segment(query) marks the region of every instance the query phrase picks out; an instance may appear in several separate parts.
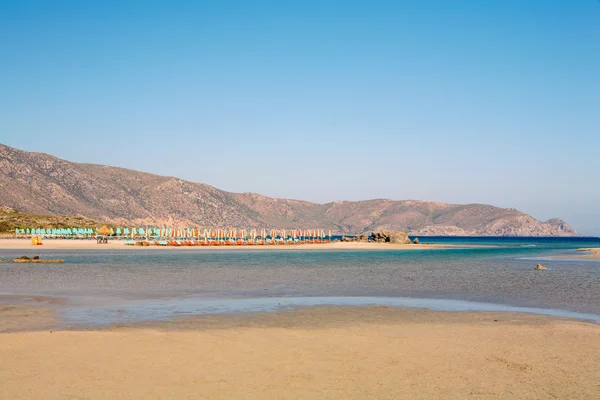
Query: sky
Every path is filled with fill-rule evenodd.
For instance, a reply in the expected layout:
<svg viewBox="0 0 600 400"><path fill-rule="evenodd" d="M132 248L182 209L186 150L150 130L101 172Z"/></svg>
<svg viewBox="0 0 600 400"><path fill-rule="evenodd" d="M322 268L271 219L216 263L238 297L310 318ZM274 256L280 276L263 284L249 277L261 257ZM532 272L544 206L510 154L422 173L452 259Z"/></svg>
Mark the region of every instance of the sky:
<svg viewBox="0 0 600 400"><path fill-rule="evenodd" d="M542 220L560 216L583 234L600 236L600 0L434 0L164 1L55 1L0 0L0 143L30 151L46 152L71 161L108 164L206 183L224 190L322 202L379 198L429 200L456 203L483 203L516 208Z"/></svg>

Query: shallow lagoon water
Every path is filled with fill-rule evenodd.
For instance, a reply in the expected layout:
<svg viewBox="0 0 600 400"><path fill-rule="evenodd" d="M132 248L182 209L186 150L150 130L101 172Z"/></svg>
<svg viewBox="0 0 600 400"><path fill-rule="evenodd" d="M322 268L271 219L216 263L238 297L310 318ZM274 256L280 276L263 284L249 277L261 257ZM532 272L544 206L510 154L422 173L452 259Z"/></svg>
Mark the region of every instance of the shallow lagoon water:
<svg viewBox="0 0 600 400"><path fill-rule="evenodd" d="M497 304L457 300L396 297L284 297L262 298L212 299L197 298L153 300L134 300L115 307L82 305L74 307L67 307L60 309L66 326L86 326L124 324L162 320L166 320L182 316L256 312L271 312L299 307L320 306L379 306L423 308L439 311L455 312L461 311L512 312L538 314L559 317L575 318L600 323L600 315L559 310L528 307L517 307Z"/></svg>
<svg viewBox="0 0 600 400"><path fill-rule="evenodd" d="M66 320L73 322L100 323L169 318L176 315L273 310L277 308L307 305L386 305L427 307L448 310L493 310L530 312L597 320L593 315L600 315L600 260L560 259L550 257L582 254L573 250L579 247L600 247L600 239L554 239L442 238L440 242L466 245L479 244L491 247L396 251L305 251L296 249L289 251L263 251L187 249L183 251L155 250L89 251L53 251L38 249L26 253L47 258L63 258L66 264L0 264L0 294L29 296L38 295L64 297L70 305L62 308ZM0 258L23 256L23 251L2 250ZM533 267L542 260L549 271L534 271ZM423 241L436 242L431 237Z"/></svg>

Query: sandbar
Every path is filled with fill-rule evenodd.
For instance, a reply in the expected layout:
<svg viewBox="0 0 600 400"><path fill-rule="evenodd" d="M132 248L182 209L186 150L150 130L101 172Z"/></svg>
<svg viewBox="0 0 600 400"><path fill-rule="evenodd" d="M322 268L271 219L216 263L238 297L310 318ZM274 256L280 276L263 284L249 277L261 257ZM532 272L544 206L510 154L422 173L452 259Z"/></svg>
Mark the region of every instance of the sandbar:
<svg viewBox="0 0 600 400"><path fill-rule="evenodd" d="M218 246L126 246L124 241L112 240L105 244L99 244L94 240L72 240L56 239L44 240L42 245L32 245L30 240L26 239L13 239L0 239L0 249L29 250L44 250L48 249L67 250L119 250L123 249L142 250L188 250L192 249L197 250L272 250L276 251L285 250L402 250L435 249L453 247L457 247L450 245L424 244L396 244L367 242L338 242L323 244L276 245Z"/></svg>
<svg viewBox="0 0 600 400"><path fill-rule="evenodd" d="M586 259L600 259L600 248L582 248L577 250L582 251L589 252L590 254L574 256L577 258Z"/></svg>
<svg viewBox="0 0 600 400"><path fill-rule="evenodd" d="M93 399L167 398L254 399L308 398L345 399L592 399L600 396L600 325L579 321L523 314L467 312L435 312L427 310L380 307L309 307L282 312L192 317L179 320L135 326L116 326L99 330L34 330L0 334L0 398L15 399L43 398L48 399L80 398Z"/></svg>

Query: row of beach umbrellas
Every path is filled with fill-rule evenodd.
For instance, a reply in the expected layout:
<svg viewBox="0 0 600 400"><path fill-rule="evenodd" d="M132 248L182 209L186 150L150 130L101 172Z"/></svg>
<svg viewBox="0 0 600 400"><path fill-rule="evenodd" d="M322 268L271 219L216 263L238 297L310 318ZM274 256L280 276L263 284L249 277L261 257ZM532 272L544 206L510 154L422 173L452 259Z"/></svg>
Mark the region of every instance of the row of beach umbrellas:
<svg viewBox="0 0 600 400"><path fill-rule="evenodd" d="M45 235L68 236L93 235L97 232L91 228L20 228L22 229L16 228L14 233L17 235L27 235L31 234L38 235Z"/></svg>
<svg viewBox="0 0 600 400"><path fill-rule="evenodd" d="M171 228L141 227L122 227L111 228L104 226L98 229L88 228L15 228L15 235L41 235L64 236L88 236L97 235L125 237L132 237L184 238L237 239L255 239L259 237L265 238L268 237L272 238L291 239L312 238L314 239L327 237L325 231L320 229L249 229L238 229L234 228L226 229L203 229L183 228L185 229ZM329 231L327 236L331 237L331 231Z"/></svg>

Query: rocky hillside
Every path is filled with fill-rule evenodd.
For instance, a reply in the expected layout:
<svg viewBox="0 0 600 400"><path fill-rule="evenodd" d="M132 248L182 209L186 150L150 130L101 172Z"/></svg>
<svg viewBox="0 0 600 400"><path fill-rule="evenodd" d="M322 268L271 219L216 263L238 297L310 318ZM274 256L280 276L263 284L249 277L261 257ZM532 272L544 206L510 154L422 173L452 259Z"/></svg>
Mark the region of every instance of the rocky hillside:
<svg viewBox="0 0 600 400"><path fill-rule="evenodd" d="M321 228L343 234L355 234L383 229L404 230L417 235L521 235L542 236L575 235L575 231L566 223L558 219L541 222L514 209L505 209L482 204L455 205L424 201L396 201L384 199L353 202L342 201L320 204L297 200L271 198L255 194L238 194L223 191L208 185L114 167L69 162L46 154L26 152L0 144L0 205L14 208L27 213L80 216L95 220L122 223L191 226L216 226L298 228Z"/></svg>
<svg viewBox="0 0 600 400"><path fill-rule="evenodd" d="M93 228L103 225L101 223L83 217L50 215L40 215L24 213L9 207L0 206L0 234L9 233L13 234L16 228L70 228L74 227Z"/></svg>

